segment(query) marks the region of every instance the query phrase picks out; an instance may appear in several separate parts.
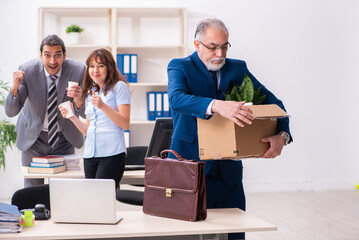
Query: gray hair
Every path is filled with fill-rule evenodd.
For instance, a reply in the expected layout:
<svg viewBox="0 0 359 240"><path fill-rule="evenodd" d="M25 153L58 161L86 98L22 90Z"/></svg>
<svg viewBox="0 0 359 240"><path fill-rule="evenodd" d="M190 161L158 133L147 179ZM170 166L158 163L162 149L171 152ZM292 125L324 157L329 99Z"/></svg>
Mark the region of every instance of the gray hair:
<svg viewBox="0 0 359 240"><path fill-rule="evenodd" d="M205 35L207 28L212 27L217 29L222 30L226 33L227 36L229 36L229 33L227 28L223 22L220 19L216 18L209 18L201 20L197 26L195 33L195 36L194 36L196 40L200 40L202 41Z"/></svg>
<svg viewBox="0 0 359 240"><path fill-rule="evenodd" d="M64 54L66 51L65 45L62 39L57 36L58 35L53 34L45 37L42 41L40 45L40 51L42 54L43 48L45 45L50 46L56 46L60 45Z"/></svg>

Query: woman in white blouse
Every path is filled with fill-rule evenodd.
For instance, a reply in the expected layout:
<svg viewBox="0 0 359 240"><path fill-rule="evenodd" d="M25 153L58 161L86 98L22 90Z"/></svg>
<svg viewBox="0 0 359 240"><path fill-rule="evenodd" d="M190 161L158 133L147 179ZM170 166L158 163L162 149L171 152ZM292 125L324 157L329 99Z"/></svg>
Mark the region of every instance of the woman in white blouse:
<svg viewBox="0 0 359 240"><path fill-rule="evenodd" d="M73 116L69 118L86 137L84 151L84 169L86 178L91 178L114 179L117 187L122 177L125 165L125 159L126 149L124 137L124 130L129 129L130 121L130 103L131 93L127 85L126 79L118 70L112 54L107 49L97 49L90 54L86 61L87 69L83 85L82 94L82 99L85 103L86 124L77 117ZM65 117L67 113L66 109L60 107L61 114Z"/></svg>

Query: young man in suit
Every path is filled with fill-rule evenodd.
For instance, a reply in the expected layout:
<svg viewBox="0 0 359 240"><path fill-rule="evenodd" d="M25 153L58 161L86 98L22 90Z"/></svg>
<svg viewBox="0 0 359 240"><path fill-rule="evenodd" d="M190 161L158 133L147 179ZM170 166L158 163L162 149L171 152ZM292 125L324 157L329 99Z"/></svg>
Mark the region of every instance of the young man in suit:
<svg viewBox="0 0 359 240"><path fill-rule="evenodd" d="M200 22L196 30L194 43L196 51L191 55L185 58L172 60L168 66L168 91L174 126L174 131L172 136L171 149L177 151L183 158L199 160L199 155L197 129L197 118L208 119L215 113L231 120L242 128L246 124L250 124L253 119L252 113L248 107L244 106L244 102L224 101L223 93L232 88L234 84L240 85L246 73L252 79L255 89L262 87L261 94L267 94L263 104L276 104L284 110L283 104L250 73L244 61L225 58L230 45L228 30L221 20L214 18L212 19L205 19ZM219 161L206 161L205 170L206 178L207 208L239 208L245 211L245 198L242 180L242 161L221 160ZM281 154L282 148L291 141L288 118L278 119L277 135L262 139L262 142L270 142L270 149L261 157L266 158L273 158ZM229 239L244 239L244 234L230 234Z"/></svg>
<svg viewBox="0 0 359 240"><path fill-rule="evenodd" d="M33 157L51 155L62 155L74 153L74 147L80 148L83 144L84 140L82 135L70 120L63 118L58 111L58 105L66 101L71 101L75 103L75 115L83 114L84 110L80 99L81 95L81 88L85 69L85 65L66 59L66 51L64 43L57 35L49 35L42 40L40 47L40 59L34 59L27 62L20 66L18 70L13 73L13 84L5 102L5 111L8 117L13 117L19 114L16 126L17 138L16 146L22 151L22 166L28 166ZM24 183L25 187L43 184L43 179L25 179ZM68 83L71 81L79 83L79 86L74 86L67 89Z"/></svg>

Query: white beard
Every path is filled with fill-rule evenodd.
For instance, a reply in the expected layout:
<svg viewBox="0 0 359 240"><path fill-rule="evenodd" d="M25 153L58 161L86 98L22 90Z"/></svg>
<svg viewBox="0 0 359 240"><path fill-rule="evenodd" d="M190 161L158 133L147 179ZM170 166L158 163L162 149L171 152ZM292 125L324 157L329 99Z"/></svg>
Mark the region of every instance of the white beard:
<svg viewBox="0 0 359 240"><path fill-rule="evenodd" d="M225 58L216 58L212 59L205 63L206 66L208 70L215 71L217 71L221 69L225 63ZM221 60L223 61L219 64L213 64L212 61L221 61Z"/></svg>

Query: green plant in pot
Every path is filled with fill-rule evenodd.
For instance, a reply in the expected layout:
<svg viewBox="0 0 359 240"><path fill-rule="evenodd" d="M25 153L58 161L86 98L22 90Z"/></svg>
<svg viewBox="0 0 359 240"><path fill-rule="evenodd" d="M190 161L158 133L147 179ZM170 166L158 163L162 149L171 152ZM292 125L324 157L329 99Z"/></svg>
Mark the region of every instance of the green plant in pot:
<svg viewBox="0 0 359 240"><path fill-rule="evenodd" d="M69 38L69 44L79 44L80 33L84 31L84 28L81 27L77 25L73 24L71 24L71 25L67 27L66 32L68 34Z"/></svg>
<svg viewBox="0 0 359 240"><path fill-rule="evenodd" d="M266 96L267 95L260 95L262 86L255 90L254 89L253 83L252 81L246 73L243 80L241 85L239 86L235 84L232 89L230 89L224 94L225 100L230 101L244 101L247 103L253 102L253 105L257 105L261 104L264 100Z"/></svg>
<svg viewBox="0 0 359 240"><path fill-rule="evenodd" d="M71 33L73 32L80 33L84 31L84 28L81 28L80 26L73 24L71 24L71 25L67 27L66 32L67 33Z"/></svg>
<svg viewBox="0 0 359 240"><path fill-rule="evenodd" d="M12 147L15 143L16 141L17 135L15 131L15 125L11 124L11 123L4 119L0 121L0 170L2 167L5 171L5 156L6 150L8 147ZM5 101L6 95L9 92L10 88L7 83L4 83L1 79L0 82L0 105L2 105L3 106Z"/></svg>

